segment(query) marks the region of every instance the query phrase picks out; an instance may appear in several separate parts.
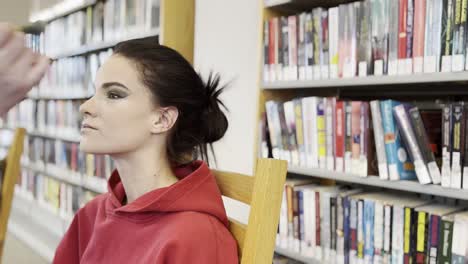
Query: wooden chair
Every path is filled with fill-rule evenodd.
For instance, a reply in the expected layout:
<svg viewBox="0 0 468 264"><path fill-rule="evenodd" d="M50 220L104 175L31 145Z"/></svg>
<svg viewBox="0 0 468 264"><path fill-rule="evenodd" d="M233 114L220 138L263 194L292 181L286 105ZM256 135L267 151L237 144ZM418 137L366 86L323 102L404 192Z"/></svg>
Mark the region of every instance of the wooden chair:
<svg viewBox="0 0 468 264"><path fill-rule="evenodd" d="M241 174L213 170L218 185L223 195L250 205L250 213L247 226L235 220L230 219L230 231L238 242L239 263L244 264L271 264L275 247L275 242L285 181L287 172L287 161L271 159L258 159L255 174L253 177Z"/></svg>
<svg viewBox="0 0 468 264"><path fill-rule="evenodd" d="M0 263L2 258L5 239L7 231L7 226L10 213L15 186L21 169L20 161L23 150L24 137L26 132L24 128L19 128L15 130L13 141L10 147L6 158L4 161L6 160L1 184L0 203Z"/></svg>

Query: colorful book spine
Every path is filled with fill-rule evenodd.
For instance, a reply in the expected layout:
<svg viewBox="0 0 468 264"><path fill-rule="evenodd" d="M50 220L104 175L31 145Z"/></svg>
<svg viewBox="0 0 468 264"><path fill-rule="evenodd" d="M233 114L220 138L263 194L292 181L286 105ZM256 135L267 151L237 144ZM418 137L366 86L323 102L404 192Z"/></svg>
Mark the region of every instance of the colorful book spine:
<svg viewBox="0 0 468 264"><path fill-rule="evenodd" d="M364 222L363 226L364 230L364 255L365 263L373 263L374 253L374 224L375 206L375 202L372 200L365 200L364 203Z"/></svg>
<svg viewBox="0 0 468 264"><path fill-rule="evenodd" d="M422 73L424 68L423 67L423 63L425 43L425 35L424 37L425 32L426 12L426 0L415 0L414 28L413 49L413 73Z"/></svg>
<svg viewBox="0 0 468 264"><path fill-rule="evenodd" d="M407 29L407 36L406 40L407 42L406 49L405 70L405 74L411 74L413 69L412 62L413 62L412 57L413 59L413 51L414 29L414 16L415 10L414 1L416 0L407 0L408 6L407 11L408 11L406 20L407 24L406 31Z"/></svg>
<svg viewBox="0 0 468 264"><path fill-rule="evenodd" d="M353 144L352 123L352 105L350 101L345 101L345 106L344 104L345 110L345 154L344 158L345 172L347 173L351 173L352 171L352 148Z"/></svg>
<svg viewBox="0 0 468 264"><path fill-rule="evenodd" d="M325 118L326 118L325 114L326 108L326 98L320 98L318 103L317 106L317 123L318 145L318 152L319 168L324 169L326 168L326 158L327 154L326 137L326 122Z"/></svg>
<svg viewBox="0 0 468 264"><path fill-rule="evenodd" d="M408 5L408 1L412 1L410 0L398 0L399 2L399 15L398 26L399 30L398 47L398 74L405 74L406 69L407 47L407 27Z"/></svg>
<svg viewBox="0 0 468 264"><path fill-rule="evenodd" d="M304 127L303 122L304 118L302 114L303 112L302 107L302 100L300 99L294 99L293 102L294 106L296 134L297 143L299 155L299 165L305 167L306 165L306 156L304 140Z"/></svg>
<svg viewBox="0 0 468 264"><path fill-rule="evenodd" d="M335 139L336 135L335 128L335 119L336 101L336 97L327 97L326 100L326 115L325 119L326 125L326 168L329 170L335 170L335 155L334 151L335 147Z"/></svg>
<svg viewBox="0 0 468 264"><path fill-rule="evenodd" d="M428 252L429 263L437 263L438 251L439 239L440 239L439 235L440 223L440 216L434 215L430 215L429 235Z"/></svg>
<svg viewBox="0 0 468 264"><path fill-rule="evenodd" d="M322 51L321 72L321 78L324 79L328 79L329 77L330 54L330 50L329 23L329 13L327 9L323 9L321 15L321 28L322 38L321 36L322 42Z"/></svg>
<svg viewBox="0 0 468 264"><path fill-rule="evenodd" d="M312 80L313 78L313 73L312 69L314 52L313 47L313 24L312 15L309 11L309 13L306 13L305 20L305 36L306 54L306 58L305 75L307 80Z"/></svg>
<svg viewBox="0 0 468 264"><path fill-rule="evenodd" d="M464 115L465 111L463 102L453 104L452 112L453 111L452 119L453 121L452 132L452 138L451 159L451 165L450 184L451 188L462 189L462 155L464 151L462 142L462 138L465 133L465 119Z"/></svg>
<svg viewBox="0 0 468 264"><path fill-rule="evenodd" d="M349 203L349 235L348 239L349 243L349 263L356 263L357 259L358 245L358 237L357 233L358 223L358 204L356 200L352 199L350 199Z"/></svg>
<svg viewBox="0 0 468 264"><path fill-rule="evenodd" d="M452 128L453 121L452 116L452 104L448 104L443 107L442 118L442 156L441 179L441 183L443 187L451 187L451 178L452 144L453 141Z"/></svg>
<svg viewBox="0 0 468 264"><path fill-rule="evenodd" d="M296 15L292 15L288 17L289 43L289 67L290 65L289 72L289 80L296 80L298 79L297 58L297 17Z"/></svg>
<svg viewBox="0 0 468 264"><path fill-rule="evenodd" d="M442 219L440 229L439 236L441 240L439 241L438 252L437 263L440 264L452 264L452 247L453 229L453 225L454 219L455 218L446 216L448 217L443 216Z"/></svg>
<svg viewBox="0 0 468 264"><path fill-rule="evenodd" d="M454 10L455 0L444 0L444 6L442 20L442 37L441 42L442 40L441 50L442 48L441 54L442 58L441 59L441 72L451 72L452 60L453 37L454 29Z"/></svg>
<svg viewBox="0 0 468 264"><path fill-rule="evenodd" d="M330 62L329 69L329 75L331 79L338 78L339 48L339 22L341 21L339 15L338 16L339 11L338 7L333 7L328 10L329 16L329 57L330 55L329 64Z"/></svg>
<svg viewBox="0 0 468 264"><path fill-rule="evenodd" d="M417 231L416 252L416 263L419 264L424 264L426 260L426 256L427 252L426 253L427 235L427 229L428 219L429 215L426 212L420 211L417 214Z"/></svg>
<svg viewBox="0 0 468 264"><path fill-rule="evenodd" d="M323 44L322 35L323 37L322 29L322 25L321 21L322 17L322 8L314 8L312 11L313 26L314 30L313 39L314 58L313 63L313 76L314 80L318 80L321 79L321 67L322 67L321 63L323 60Z"/></svg>
<svg viewBox="0 0 468 264"><path fill-rule="evenodd" d="M344 101L337 101L336 104L336 112L335 119L336 123L335 125L336 129L335 148L336 162L335 166L335 170L339 172L343 172L344 170L344 159L345 145L344 141L345 137L345 116Z"/></svg>
<svg viewBox="0 0 468 264"><path fill-rule="evenodd" d="M380 108L380 103L378 100L370 101L372 117L374 132L374 136L375 144L377 155L379 175L380 179L387 180L389 179L387 163L386 155L385 150L385 145L383 129L382 122L382 118Z"/></svg>
<svg viewBox="0 0 468 264"><path fill-rule="evenodd" d="M360 156L361 150L360 152L361 142L361 128L360 124L361 108L361 103L363 102L357 101L351 102L352 110L351 124L352 128L351 127L352 133L352 155L351 159L352 161L351 170L353 174L359 175L360 169Z"/></svg>

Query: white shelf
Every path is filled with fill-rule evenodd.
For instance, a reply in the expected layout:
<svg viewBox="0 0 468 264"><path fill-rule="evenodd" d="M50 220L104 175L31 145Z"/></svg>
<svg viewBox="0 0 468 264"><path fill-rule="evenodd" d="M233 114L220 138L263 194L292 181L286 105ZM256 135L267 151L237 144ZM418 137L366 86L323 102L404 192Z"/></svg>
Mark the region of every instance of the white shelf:
<svg viewBox="0 0 468 264"><path fill-rule="evenodd" d="M410 181L404 180L396 181L382 180L377 176L373 176L361 177L350 174L318 169L314 169L291 166L288 166L288 172L308 176L345 182L390 189L423 194L433 195L457 199L468 200L468 190L448 188L445 188L439 185L427 184L429 185L423 185L416 181Z"/></svg>
<svg viewBox="0 0 468 264"><path fill-rule="evenodd" d="M275 252L279 254L287 257L293 259L309 264L317 264L321 263L321 262L315 259L307 257L304 256L299 253L286 249L280 247L276 247Z"/></svg>
<svg viewBox="0 0 468 264"><path fill-rule="evenodd" d="M32 130L27 129L27 134L31 136L46 137L44 138L56 139L70 142L79 143L80 141L80 136L78 135L67 135L63 134L63 135L43 132ZM16 127L10 126L2 126L1 128L3 129L14 130L17 128ZM59 132L59 129L54 130ZM20 124L18 127L21 127Z"/></svg>
<svg viewBox="0 0 468 264"><path fill-rule="evenodd" d="M51 263L56 249L65 232L68 228L69 222L65 219L60 217L42 206L36 201L27 197L20 192L16 191L13 201L7 230L34 250Z"/></svg>
<svg viewBox="0 0 468 264"><path fill-rule="evenodd" d="M85 99L89 99L92 95L85 94L79 95L80 94L76 95L30 95L26 96L30 99L37 100L70 100Z"/></svg>
<svg viewBox="0 0 468 264"><path fill-rule="evenodd" d="M451 72L445 73L440 72L436 73L427 73L407 75L387 76L389 75L381 76L355 77L356 78L344 78L320 80L294 81L287 81L265 82L263 84L263 89L269 90L270 89L289 89L312 88L337 87L375 86L382 85L413 84L456 82L468 82L468 72ZM421 87L423 91L428 88Z"/></svg>
<svg viewBox="0 0 468 264"><path fill-rule="evenodd" d="M84 54L97 51L102 50L113 47L120 42L131 39L148 37L155 36L159 35L159 29L160 28L141 33L128 35L124 38L119 39L110 41L106 41L99 43L85 45L66 52L61 52L57 54L49 54L53 59L57 59L66 57L70 57Z"/></svg>
<svg viewBox="0 0 468 264"><path fill-rule="evenodd" d="M47 22L62 17L93 5L97 3L97 0L86 0L78 1L75 0L71 1L62 1L49 8L43 10L35 13L30 16L29 21L32 23L40 21Z"/></svg>
<svg viewBox="0 0 468 264"><path fill-rule="evenodd" d="M107 192L107 182L105 179L97 178L98 177L93 178L88 176L78 178L71 175L74 173L64 171L60 173L52 171L46 170L41 169L36 166L32 165L28 165L24 164L22 167L29 170L42 174L45 176L50 177L62 182L77 186L80 186L86 189L94 192L100 194Z"/></svg>

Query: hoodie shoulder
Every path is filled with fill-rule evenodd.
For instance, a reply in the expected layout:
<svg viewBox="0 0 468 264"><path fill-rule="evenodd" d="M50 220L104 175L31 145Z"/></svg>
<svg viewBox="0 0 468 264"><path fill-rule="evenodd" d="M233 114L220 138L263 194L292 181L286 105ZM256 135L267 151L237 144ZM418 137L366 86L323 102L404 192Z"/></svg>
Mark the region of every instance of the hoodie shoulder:
<svg viewBox="0 0 468 264"><path fill-rule="evenodd" d="M168 219L172 228L165 229L165 234L169 239L167 241L167 248L175 251L171 255L176 258L181 257L180 261L174 261L174 263L188 263L184 261L197 261L190 263L237 263L237 243L225 225L217 218L204 213L194 212L182 212L178 213L173 213L171 217L173 219ZM217 262L212 261L217 259Z"/></svg>

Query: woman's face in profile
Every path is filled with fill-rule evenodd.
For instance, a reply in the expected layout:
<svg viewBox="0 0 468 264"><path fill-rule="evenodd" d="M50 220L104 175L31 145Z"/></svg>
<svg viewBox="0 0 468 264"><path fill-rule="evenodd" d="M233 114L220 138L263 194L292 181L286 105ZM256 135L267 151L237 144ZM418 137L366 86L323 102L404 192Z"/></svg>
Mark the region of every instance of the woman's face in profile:
<svg viewBox="0 0 468 264"><path fill-rule="evenodd" d="M98 154L121 154L133 151L145 145L148 141L152 132L156 111L150 91L143 85L134 63L122 56L117 55L113 55L101 66L97 73L95 84L96 92L94 96L81 105L80 112L83 116L81 131L80 149L84 152Z"/></svg>

